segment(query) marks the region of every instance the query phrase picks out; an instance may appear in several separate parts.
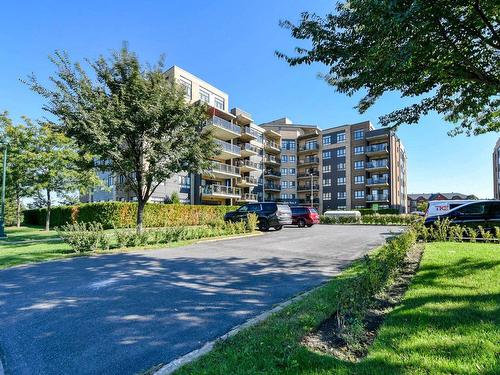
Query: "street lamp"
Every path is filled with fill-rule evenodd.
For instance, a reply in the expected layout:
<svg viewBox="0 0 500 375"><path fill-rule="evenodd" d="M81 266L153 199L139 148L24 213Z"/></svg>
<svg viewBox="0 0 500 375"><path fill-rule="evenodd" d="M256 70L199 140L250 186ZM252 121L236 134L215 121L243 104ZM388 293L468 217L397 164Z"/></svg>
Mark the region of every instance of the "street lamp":
<svg viewBox="0 0 500 375"><path fill-rule="evenodd" d="M1 203L0 220L0 238L6 238L7 236L4 229L5 215L5 193L6 175L7 153L7 147L4 143L3 146L3 163L2 184L2 199Z"/></svg>
<svg viewBox="0 0 500 375"><path fill-rule="evenodd" d="M310 198L311 207L313 207L313 183L314 169L312 168L310 168L310 175L311 179L310 186L311 189Z"/></svg>

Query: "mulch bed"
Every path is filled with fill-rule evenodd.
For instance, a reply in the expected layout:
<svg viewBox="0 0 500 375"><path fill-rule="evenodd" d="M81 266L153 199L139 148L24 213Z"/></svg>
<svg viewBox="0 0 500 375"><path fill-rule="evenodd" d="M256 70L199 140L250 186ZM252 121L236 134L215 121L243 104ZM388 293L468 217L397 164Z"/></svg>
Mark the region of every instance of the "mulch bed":
<svg viewBox="0 0 500 375"><path fill-rule="evenodd" d="M340 359L353 362L357 362L366 356L369 348L375 339L379 328L387 315L393 308L399 304L410 284L412 278L418 269L423 252L424 244L416 244L406 257L404 266L396 276L391 284L379 295L375 297L372 305L364 319L365 330L361 340L357 348L353 349L348 347L340 335L336 317L333 315L322 323L317 330L305 336L302 340L302 344L313 350L332 355Z"/></svg>

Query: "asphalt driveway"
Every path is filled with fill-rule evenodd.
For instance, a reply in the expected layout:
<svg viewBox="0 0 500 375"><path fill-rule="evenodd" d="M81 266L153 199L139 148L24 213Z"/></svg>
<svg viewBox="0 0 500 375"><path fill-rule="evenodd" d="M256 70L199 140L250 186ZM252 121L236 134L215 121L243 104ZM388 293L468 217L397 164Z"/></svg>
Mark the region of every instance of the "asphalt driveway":
<svg viewBox="0 0 500 375"><path fill-rule="evenodd" d="M298 293L309 289L323 282L354 260L379 245L398 228L377 226L317 226L310 228L286 228L279 232L270 232L258 237L209 242L171 249L68 259L9 269L0 272L0 355L7 374L133 374L159 363L166 363L199 347L234 327Z"/></svg>

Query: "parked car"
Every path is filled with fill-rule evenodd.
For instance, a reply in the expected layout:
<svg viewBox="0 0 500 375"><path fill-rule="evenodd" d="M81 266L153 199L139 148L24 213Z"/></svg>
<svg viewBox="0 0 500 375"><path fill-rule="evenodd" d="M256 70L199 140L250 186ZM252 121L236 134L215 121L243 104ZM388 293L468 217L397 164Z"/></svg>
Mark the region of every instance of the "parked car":
<svg viewBox="0 0 500 375"><path fill-rule="evenodd" d="M292 217L292 225L297 225L302 228L306 226L309 227L320 222L320 217L316 209L312 207L307 207L297 206L295 207L291 207Z"/></svg>
<svg viewBox="0 0 500 375"><path fill-rule="evenodd" d="M441 215L429 216L425 219L425 226L431 226L439 219L443 220L443 219L448 218L454 224L477 227L479 225L483 226L486 230L493 230L493 226L500 226L500 200L484 200L478 201L476 200L457 207Z"/></svg>
<svg viewBox="0 0 500 375"><path fill-rule="evenodd" d="M280 204L269 202L263 202L261 203L249 203L242 206L235 211L229 212L224 216L224 220L233 222L246 221L248 213L255 213L258 217L258 228L262 231L268 231L271 227L277 230L281 230L284 225L292 224L292 213L290 207L285 204Z"/></svg>
<svg viewBox="0 0 500 375"><path fill-rule="evenodd" d="M473 202L477 202L477 200L435 200L428 202L428 207L425 213L427 217L428 216L436 216L445 214L451 210L467 203Z"/></svg>

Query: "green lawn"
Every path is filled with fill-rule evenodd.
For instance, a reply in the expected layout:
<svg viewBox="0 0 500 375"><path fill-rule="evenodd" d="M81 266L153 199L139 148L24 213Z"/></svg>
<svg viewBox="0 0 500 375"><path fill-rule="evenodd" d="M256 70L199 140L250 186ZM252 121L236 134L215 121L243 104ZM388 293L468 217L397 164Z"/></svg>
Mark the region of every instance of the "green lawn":
<svg viewBox="0 0 500 375"><path fill-rule="evenodd" d="M359 363L344 362L327 355L316 353L300 345L300 338L330 314L331 299L336 288L342 287L343 280L357 271L359 264L352 267L339 277L299 302L294 304L257 326L244 331L227 341L218 344L214 351L194 363L179 370L176 374L382 374L500 374L500 246L495 244L443 243L427 244L420 268L400 306L390 313L367 357Z"/></svg>

